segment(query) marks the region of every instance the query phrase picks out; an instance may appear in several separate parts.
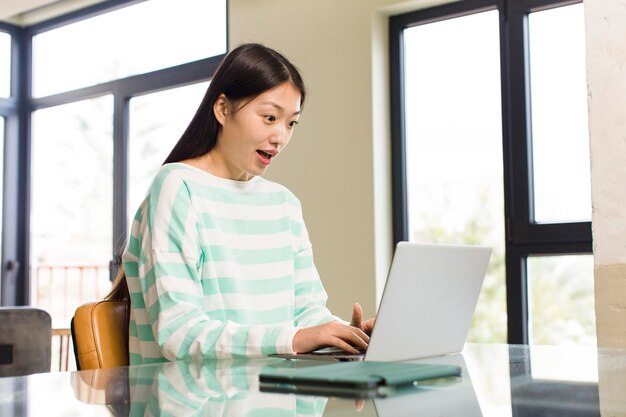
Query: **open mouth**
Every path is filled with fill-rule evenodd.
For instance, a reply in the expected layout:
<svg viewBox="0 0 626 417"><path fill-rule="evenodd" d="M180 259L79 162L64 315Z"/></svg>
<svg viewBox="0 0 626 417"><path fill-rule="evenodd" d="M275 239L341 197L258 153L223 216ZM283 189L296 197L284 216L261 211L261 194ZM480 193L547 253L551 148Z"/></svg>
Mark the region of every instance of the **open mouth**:
<svg viewBox="0 0 626 417"><path fill-rule="evenodd" d="M274 155L271 154L261 150L257 150L256 152L260 157L261 161L264 165L268 165L271 162Z"/></svg>

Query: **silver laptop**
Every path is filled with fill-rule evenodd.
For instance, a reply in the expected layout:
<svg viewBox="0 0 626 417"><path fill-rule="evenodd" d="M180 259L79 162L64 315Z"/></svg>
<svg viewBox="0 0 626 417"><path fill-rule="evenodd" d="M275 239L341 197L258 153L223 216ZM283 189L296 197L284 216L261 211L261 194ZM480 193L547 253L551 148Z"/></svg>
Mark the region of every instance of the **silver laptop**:
<svg viewBox="0 0 626 417"><path fill-rule="evenodd" d="M333 348L293 355L274 355L285 358L343 360L401 361L460 352L463 348L490 258L492 249L484 246L423 244L399 242L395 251L368 348L365 353L357 355Z"/></svg>

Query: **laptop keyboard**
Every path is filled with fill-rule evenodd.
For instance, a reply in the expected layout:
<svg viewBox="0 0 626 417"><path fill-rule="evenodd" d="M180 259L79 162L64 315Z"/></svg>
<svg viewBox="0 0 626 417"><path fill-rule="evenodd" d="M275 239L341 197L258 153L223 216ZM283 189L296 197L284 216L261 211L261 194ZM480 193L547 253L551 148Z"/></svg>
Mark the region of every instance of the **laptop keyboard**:
<svg viewBox="0 0 626 417"><path fill-rule="evenodd" d="M335 356L339 355L344 356L360 356L365 354L366 350L361 348L358 348L359 351L356 353L349 352L339 348L330 347L332 348L326 348L314 351L315 355L326 356Z"/></svg>

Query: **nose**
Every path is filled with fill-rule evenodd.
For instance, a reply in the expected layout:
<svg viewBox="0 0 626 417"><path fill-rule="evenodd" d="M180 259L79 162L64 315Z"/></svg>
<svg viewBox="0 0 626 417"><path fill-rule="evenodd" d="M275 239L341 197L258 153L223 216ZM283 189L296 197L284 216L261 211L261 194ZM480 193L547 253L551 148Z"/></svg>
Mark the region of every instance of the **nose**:
<svg viewBox="0 0 626 417"><path fill-rule="evenodd" d="M289 133L285 127L279 124L277 124L275 129L272 134L270 138L270 143L280 149L280 147L284 146L289 139Z"/></svg>

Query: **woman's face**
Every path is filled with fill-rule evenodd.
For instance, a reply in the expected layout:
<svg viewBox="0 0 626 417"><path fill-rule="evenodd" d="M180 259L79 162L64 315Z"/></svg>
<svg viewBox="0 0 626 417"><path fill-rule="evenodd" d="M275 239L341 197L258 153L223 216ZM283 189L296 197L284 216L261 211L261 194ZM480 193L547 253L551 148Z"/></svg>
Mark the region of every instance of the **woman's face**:
<svg viewBox="0 0 626 417"><path fill-rule="evenodd" d="M216 147L209 153L219 176L241 181L246 181L255 176L264 174L268 167L289 142L301 110L300 104L301 96L299 90L290 83L284 83L261 94L250 101L244 101L233 106L226 100L216 102L214 109L218 121L223 125L218 137Z"/></svg>

